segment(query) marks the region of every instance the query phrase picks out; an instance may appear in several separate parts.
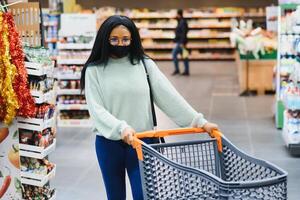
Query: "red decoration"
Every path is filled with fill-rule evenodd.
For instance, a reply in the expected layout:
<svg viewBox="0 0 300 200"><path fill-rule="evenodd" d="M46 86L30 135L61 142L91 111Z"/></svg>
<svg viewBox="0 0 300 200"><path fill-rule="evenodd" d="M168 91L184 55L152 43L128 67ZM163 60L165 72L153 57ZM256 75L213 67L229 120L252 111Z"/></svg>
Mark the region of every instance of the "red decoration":
<svg viewBox="0 0 300 200"><path fill-rule="evenodd" d="M25 66L25 64L24 60L25 56L23 50L22 45L19 34L17 31L16 25L15 25L13 17L11 13L5 13L4 16L5 17L8 24L9 34L10 52L12 65L13 64L16 66L17 70L17 74L15 78L13 83L13 87L18 99L19 105L19 109L17 115L17 116L26 117L33 117L35 113L35 102L32 96L31 95L27 80L28 76Z"/></svg>

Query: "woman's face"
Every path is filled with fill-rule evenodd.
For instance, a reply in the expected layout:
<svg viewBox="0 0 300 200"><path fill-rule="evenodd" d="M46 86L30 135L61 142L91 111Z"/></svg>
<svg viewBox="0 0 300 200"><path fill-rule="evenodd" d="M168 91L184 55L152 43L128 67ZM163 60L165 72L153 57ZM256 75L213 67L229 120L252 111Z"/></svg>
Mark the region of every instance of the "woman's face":
<svg viewBox="0 0 300 200"><path fill-rule="evenodd" d="M124 26L122 25L118 25L120 26L115 27L110 34L109 41L112 46L129 46L131 43L131 34L129 30Z"/></svg>

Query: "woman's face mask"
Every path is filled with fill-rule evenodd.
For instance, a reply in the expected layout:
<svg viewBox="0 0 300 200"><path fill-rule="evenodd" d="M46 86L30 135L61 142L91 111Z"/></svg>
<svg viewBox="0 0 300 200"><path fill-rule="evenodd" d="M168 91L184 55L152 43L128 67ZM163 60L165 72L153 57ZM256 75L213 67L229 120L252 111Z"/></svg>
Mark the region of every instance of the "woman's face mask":
<svg viewBox="0 0 300 200"><path fill-rule="evenodd" d="M115 46L110 44L110 47L109 47L111 54L117 57L117 58L121 58L127 56L129 54L130 50L130 46L118 46L120 45Z"/></svg>

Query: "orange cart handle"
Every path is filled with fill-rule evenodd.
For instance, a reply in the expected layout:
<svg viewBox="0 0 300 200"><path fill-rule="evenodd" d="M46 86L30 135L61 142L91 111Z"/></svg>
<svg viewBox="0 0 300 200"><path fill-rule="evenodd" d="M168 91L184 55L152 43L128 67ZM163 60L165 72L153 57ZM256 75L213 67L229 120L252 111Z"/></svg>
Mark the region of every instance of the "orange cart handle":
<svg viewBox="0 0 300 200"><path fill-rule="evenodd" d="M204 129L200 128L183 128L179 129L161 130L158 131L154 130L153 131L149 131L138 133L135 134L134 137L133 141L132 146L136 149L139 160L143 160L142 147L142 141L139 139L144 138L163 137L168 136L181 135L195 133L206 133L206 131ZM221 152L222 152L222 133L218 130L213 130L209 135L217 140L218 151Z"/></svg>

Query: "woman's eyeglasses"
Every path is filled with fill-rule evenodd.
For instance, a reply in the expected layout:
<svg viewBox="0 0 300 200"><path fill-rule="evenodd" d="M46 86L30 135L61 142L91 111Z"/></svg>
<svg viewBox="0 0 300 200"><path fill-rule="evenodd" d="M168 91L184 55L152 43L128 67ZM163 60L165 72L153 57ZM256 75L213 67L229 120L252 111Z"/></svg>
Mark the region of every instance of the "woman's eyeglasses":
<svg viewBox="0 0 300 200"><path fill-rule="evenodd" d="M120 44L124 45L125 46L129 46L131 43L131 39L129 38L121 38L123 39L119 38L121 39L117 38L110 38L109 41L111 45L116 46Z"/></svg>

